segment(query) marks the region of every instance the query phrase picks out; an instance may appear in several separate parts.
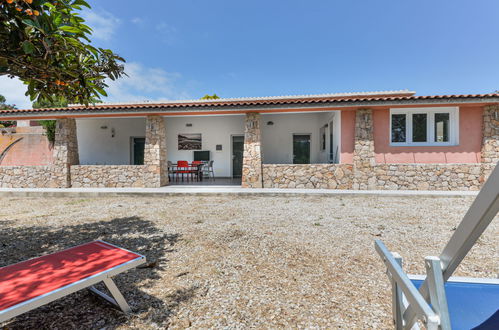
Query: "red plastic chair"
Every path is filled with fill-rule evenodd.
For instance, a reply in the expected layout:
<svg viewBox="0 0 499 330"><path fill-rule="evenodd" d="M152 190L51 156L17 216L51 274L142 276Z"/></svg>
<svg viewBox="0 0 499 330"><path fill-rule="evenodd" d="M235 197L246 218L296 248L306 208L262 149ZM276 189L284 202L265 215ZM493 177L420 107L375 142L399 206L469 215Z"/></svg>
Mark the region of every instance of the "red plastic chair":
<svg viewBox="0 0 499 330"><path fill-rule="evenodd" d="M189 175L192 175L193 172L190 167L188 161L183 161L183 160L177 162L177 172L176 170L177 176L177 182L178 180L178 175L181 174L182 176L182 181L184 181L184 174L187 174L187 182L189 179Z"/></svg>

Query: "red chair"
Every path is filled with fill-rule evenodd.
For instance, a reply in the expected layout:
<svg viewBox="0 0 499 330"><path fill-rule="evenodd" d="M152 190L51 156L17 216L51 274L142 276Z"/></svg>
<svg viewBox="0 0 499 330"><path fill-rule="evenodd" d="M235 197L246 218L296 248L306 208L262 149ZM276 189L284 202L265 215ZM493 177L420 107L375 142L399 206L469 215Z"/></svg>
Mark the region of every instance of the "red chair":
<svg viewBox="0 0 499 330"><path fill-rule="evenodd" d="M177 182L178 180L178 175L181 174L182 176L182 181L184 181L184 174L187 174L187 181L189 181L189 175L191 175L192 177L193 172L190 166L189 165L188 161L178 161L177 164L177 172L176 170L177 178Z"/></svg>

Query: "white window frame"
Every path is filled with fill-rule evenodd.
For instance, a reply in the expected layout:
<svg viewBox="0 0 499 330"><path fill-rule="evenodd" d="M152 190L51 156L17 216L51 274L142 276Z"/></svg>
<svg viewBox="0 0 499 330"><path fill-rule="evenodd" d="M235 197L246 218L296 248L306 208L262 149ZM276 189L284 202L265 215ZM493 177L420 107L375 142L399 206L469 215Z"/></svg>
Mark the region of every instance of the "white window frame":
<svg viewBox="0 0 499 330"><path fill-rule="evenodd" d="M459 107L433 107L429 108L390 108L389 131L389 136L390 146L455 146L459 144ZM436 113L449 113L449 142L434 142L435 134L434 130L435 116ZM427 114L427 142L412 142L413 135L412 114ZM392 142L392 114L406 114L406 142Z"/></svg>

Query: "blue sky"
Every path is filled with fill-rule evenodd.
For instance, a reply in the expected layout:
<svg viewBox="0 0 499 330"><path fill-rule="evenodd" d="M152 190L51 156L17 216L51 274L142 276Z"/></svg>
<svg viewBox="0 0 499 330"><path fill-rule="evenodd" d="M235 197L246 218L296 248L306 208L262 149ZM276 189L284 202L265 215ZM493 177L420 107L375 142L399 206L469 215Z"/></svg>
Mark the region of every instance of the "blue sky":
<svg viewBox="0 0 499 330"><path fill-rule="evenodd" d="M259 96L409 89L420 95L456 93L486 93L499 89L499 19L499 1L435 0L406 1L394 0L292 1L237 1L197 0L167 1L91 0L92 10L84 13L89 25L94 28L94 44L113 50L125 58L130 78L111 84L108 102L198 98L207 93L227 97ZM30 104L23 100L22 85L1 77L0 82L0 93L19 106Z"/></svg>

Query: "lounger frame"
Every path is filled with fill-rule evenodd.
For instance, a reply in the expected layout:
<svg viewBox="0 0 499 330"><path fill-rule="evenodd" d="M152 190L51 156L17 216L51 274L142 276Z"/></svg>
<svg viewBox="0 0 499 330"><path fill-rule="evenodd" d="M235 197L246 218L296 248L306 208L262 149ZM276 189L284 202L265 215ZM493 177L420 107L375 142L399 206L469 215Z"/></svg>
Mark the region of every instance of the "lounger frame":
<svg viewBox="0 0 499 330"><path fill-rule="evenodd" d="M97 242L101 242L129 252L138 255L138 257L127 262L86 278L39 296L10 307L0 311L0 322L4 322L14 317L54 301L70 294L86 288L119 308L126 313L130 312L131 310L125 299L113 281L111 277L136 267L146 262L146 257L136 253L106 242L98 240ZM92 286L100 282L103 282L111 294L111 297Z"/></svg>
<svg viewBox="0 0 499 330"><path fill-rule="evenodd" d="M402 259L398 254L390 252L380 240L375 241L375 248L387 268L387 273L392 285L392 305L394 325L397 330L418 328L417 321L422 320L429 330L436 329L449 330L451 326L444 285L445 284L484 231L499 212L499 161L495 168L470 207L461 222L445 247L439 257L431 256L425 258L426 275L424 281L418 290L414 286L409 277L402 269Z"/></svg>

